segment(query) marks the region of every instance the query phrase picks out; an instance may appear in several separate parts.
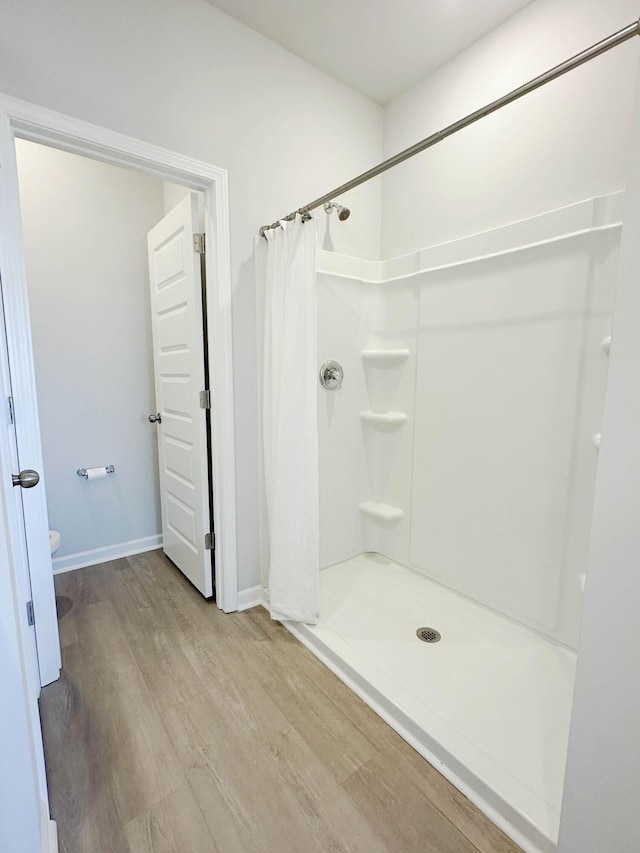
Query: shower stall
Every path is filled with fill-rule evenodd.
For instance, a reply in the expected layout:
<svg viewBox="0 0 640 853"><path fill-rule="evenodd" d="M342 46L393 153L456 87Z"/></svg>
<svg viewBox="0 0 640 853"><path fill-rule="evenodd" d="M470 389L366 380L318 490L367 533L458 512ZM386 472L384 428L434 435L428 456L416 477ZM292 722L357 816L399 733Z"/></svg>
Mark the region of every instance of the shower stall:
<svg viewBox="0 0 640 853"><path fill-rule="evenodd" d="M607 375L624 194L618 191L378 263L318 250L316 257L317 331L317 430L319 537L314 525L304 544L319 542L320 596L307 619L283 618L287 627L528 853L552 853L558 838L575 671ZM637 22L577 56L260 231L281 250L271 255L271 277L294 252L312 211L353 188L582 63L640 33ZM280 524L295 537L308 522L291 490L287 501L295 522L266 497ZM274 447L289 480L299 488L303 476L289 477L294 465L283 443ZM287 374L266 372L267 386L282 398ZM287 315L287 299L265 298L278 322ZM298 358L288 355L294 387L306 387ZM306 462L316 454L315 417L307 445L297 458ZM299 582L295 548L283 563L294 586ZM302 419L283 420L297 446ZM273 541L262 582L275 578ZM311 546L306 552L305 572L319 562ZM298 300L294 275L284 286ZM299 413L308 419L311 408L308 395ZM265 356L278 336L269 338Z"/></svg>
<svg viewBox="0 0 640 853"><path fill-rule="evenodd" d="M552 851L557 838L579 626L608 359L623 197L619 192L381 263L318 252L318 363L335 360L343 370L343 384L318 382L321 602L317 625L288 624L289 628L527 851Z"/></svg>

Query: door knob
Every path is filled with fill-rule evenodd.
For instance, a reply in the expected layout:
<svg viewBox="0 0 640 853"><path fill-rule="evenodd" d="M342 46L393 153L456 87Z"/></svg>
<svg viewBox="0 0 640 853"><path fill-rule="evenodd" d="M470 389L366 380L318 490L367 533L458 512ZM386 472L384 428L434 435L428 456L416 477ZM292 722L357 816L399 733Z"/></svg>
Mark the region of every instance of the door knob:
<svg viewBox="0 0 640 853"><path fill-rule="evenodd" d="M158 413L156 414L152 414L148 416L148 418L149 422L154 423L161 423L162 421L161 415L162 414Z"/></svg>
<svg viewBox="0 0 640 853"><path fill-rule="evenodd" d="M37 485L40 479L39 475L35 470L29 469L25 469L16 475L12 475L13 486L19 486L22 488L31 488Z"/></svg>

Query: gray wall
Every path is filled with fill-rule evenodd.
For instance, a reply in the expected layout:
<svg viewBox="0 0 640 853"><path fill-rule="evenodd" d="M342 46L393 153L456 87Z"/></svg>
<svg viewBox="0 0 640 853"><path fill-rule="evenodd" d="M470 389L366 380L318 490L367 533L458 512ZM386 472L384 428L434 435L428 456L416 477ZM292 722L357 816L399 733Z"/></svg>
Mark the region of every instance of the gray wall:
<svg viewBox="0 0 640 853"><path fill-rule="evenodd" d="M37 144L18 140L17 151L33 339L50 526L61 533L63 543L53 566L63 567L84 561L81 553L133 542L160 534L156 432L146 419L154 407L154 398L146 234L164 215L162 181ZM91 484L76 475L77 468L114 464L116 474Z"/></svg>

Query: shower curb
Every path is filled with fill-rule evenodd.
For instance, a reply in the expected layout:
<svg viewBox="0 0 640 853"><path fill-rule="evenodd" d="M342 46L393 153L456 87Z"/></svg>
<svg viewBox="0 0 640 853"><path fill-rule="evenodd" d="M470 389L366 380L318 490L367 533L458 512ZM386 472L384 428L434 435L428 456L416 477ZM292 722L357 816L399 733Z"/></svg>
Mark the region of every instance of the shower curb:
<svg viewBox="0 0 640 853"><path fill-rule="evenodd" d="M282 622L285 628L304 645L405 740L493 822L527 853L556 853L558 847L548 838L523 814L509 804L439 744L400 707L390 699L313 632L313 628L300 623ZM265 598L261 604L268 610L268 604Z"/></svg>

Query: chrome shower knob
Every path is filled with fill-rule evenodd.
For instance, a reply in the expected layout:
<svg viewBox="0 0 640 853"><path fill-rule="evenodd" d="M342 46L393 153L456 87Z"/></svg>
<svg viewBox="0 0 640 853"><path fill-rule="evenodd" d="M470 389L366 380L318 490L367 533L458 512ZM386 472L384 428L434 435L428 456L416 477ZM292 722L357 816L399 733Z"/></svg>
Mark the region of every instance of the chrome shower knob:
<svg viewBox="0 0 640 853"><path fill-rule="evenodd" d="M319 375L322 386L327 390L340 390L344 375L342 366L336 361L330 360L324 362L321 366Z"/></svg>

